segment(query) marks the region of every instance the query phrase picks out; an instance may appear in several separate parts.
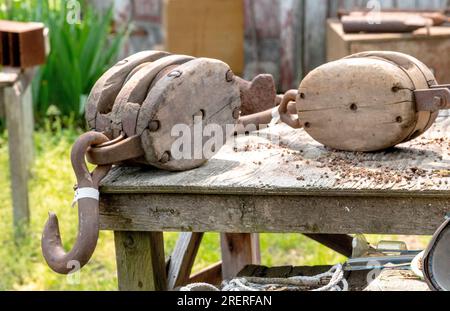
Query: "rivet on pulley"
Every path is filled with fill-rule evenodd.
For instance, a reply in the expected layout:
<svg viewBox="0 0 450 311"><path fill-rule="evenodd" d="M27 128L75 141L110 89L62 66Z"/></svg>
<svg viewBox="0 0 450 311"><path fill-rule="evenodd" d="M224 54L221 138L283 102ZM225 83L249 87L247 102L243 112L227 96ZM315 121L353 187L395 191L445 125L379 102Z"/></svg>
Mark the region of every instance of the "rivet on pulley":
<svg viewBox="0 0 450 311"><path fill-rule="evenodd" d="M234 80L234 72L233 74L232 70L228 70L226 74L226 81L229 82L233 82Z"/></svg>
<svg viewBox="0 0 450 311"><path fill-rule="evenodd" d="M149 124L148 128L151 132L155 132L159 130L160 126L160 122L157 120L153 120L149 122Z"/></svg>
<svg viewBox="0 0 450 311"><path fill-rule="evenodd" d="M168 75L168 77L177 78L181 76L182 74L182 72L178 70L175 70L171 72Z"/></svg>
<svg viewBox="0 0 450 311"><path fill-rule="evenodd" d="M162 156L160 160L160 162L164 164L169 162L171 157L170 154L170 152L165 152Z"/></svg>

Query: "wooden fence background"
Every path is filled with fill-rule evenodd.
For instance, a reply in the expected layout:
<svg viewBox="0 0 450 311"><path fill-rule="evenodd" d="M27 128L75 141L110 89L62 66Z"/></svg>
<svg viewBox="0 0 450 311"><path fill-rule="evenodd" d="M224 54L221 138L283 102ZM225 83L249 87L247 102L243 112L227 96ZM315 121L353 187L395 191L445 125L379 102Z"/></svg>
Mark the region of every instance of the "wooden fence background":
<svg viewBox="0 0 450 311"><path fill-rule="evenodd" d="M312 69L320 65L326 61L326 19L332 17L336 17L338 9L366 8L369 1L374 0L242 0L245 12L245 68L244 77L249 78L260 72L272 73L278 82L280 90L284 90L298 86L300 79ZM126 48L125 55L144 49L149 49L163 42L163 36L161 26L161 14L164 0L109 0L109 3L114 2L116 7L116 17L117 21L132 19L136 29ZM450 8L450 0L378 0L382 8L398 8L441 9ZM91 0L104 7L108 5L108 1L102 0Z"/></svg>

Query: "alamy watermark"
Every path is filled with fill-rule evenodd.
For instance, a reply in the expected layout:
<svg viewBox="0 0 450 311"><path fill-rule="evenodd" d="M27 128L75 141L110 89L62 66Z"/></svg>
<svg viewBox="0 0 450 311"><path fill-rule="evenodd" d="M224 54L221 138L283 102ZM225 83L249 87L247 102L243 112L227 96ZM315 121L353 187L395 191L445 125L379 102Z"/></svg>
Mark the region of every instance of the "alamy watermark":
<svg viewBox="0 0 450 311"><path fill-rule="evenodd" d="M66 6L67 11L66 18L67 23L71 25L78 24L82 23L81 22L81 5L79 1L75 0L68 0Z"/></svg>
<svg viewBox="0 0 450 311"><path fill-rule="evenodd" d="M367 4L367 9L369 9L369 11L366 16L366 17L368 24L372 25L377 24L381 24L382 20L381 19L381 11L382 5L381 7L381 2L377 0L369 0Z"/></svg>

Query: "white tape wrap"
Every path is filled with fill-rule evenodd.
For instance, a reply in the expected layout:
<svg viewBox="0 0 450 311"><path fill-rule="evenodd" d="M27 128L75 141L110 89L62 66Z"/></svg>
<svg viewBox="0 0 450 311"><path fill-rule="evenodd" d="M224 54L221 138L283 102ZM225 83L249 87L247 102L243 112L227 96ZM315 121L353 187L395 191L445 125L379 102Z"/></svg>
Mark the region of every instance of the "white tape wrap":
<svg viewBox="0 0 450 311"><path fill-rule="evenodd" d="M86 198L90 198L98 201L99 199L99 192L97 189L93 188L80 188L75 191L74 201L73 199L72 207L81 199Z"/></svg>
<svg viewBox="0 0 450 311"><path fill-rule="evenodd" d="M272 119L269 125L273 126L274 125L275 125L280 122L280 117L279 108L278 106L276 107L272 110Z"/></svg>

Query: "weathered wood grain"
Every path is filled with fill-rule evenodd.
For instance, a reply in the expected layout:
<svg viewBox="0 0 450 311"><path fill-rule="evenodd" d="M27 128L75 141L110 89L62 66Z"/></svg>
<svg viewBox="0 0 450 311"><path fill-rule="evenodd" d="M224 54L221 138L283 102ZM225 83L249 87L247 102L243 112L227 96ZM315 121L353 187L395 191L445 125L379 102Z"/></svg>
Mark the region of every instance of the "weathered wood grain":
<svg viewBox="0 0 450 311"><path fill-rule="evenodd" d="M243 267L250 264L259 264L261 260L259 242L259 234L237 233L234 234L230 233L221 233L222 273L223 280L230 279L236 276Z"/></svg>
<svg viewBox="0 0 450 311"><path fill-rule="evenodd" d="M164 256L164 251L163 234L160 232L115 232L115 243L119 291L143 291L166 290L167 287L166 278Z"/></svg>
<svg viewBox="0 0 450 311"><path fill-rule="evenodd" d="M191 276L189 280L188 284L203 282L205 282L209 284L217 285L218 287L222 281L222 262L218 262L218 263L206 268Z"/></svg>
<svg viewBox="0 0 450 311"><path fill-rule="evenodd" d="M326 30L327 7L324 5L327 1L305 0L304 17L303 40L304 44L303 49L304 66L303 71L304 75L305 75L318 66L324 63L325 59L325 47L323 38L325 38Z"/></svg>
<svg viewBox="0 0 450 311"><path fill-rule="evenodd" d="M240 107L240 94L238 85L236 81L226 81L226 75L230 68L223 62L216 60L199 58L175 68L182 74L178 77L169 75L163 77L152 87L143 103L138 115L137 132L142 134L141 139L147 162L166 170L176 171L191 169L199 166L206 162L209 154L213 154L220 146L213 145L208 147L205 142L210 138L202 133L204 129L219 126L222 131L221 139L227 137L231 131L226 132L226 125L234 124L238 122L233 116L233 112ZM151 120L158 120L160 125L158 130L152 132L148 129L148 125ZM179 145L182 133L187 141L184 145ZM162 155L169 155L168 161L161 161Z"/></svg>
<svg viewBox="0 0 450 311"><path fill-rule="evenodd" d="M426 235L434 233L448 212L449 196L433 197L393 197L381 196L377 197L351 196L302 196L284 195L274 196L252 195L193 195L179 194L117 195L103 194L102 199L100 221L102 230L137 231L220 232L240 233L244 232L296 233L357 234L355 233L384 234Z"/></svg>
<svg viewBox="0 0 450 311"><path fill-rule="evenodd" d="M309 238L337 252L338 253L343 255L347 257L352 257L353 246L352 248L353 237L349 235L317 234L304 234Z"/></svg>
<svg viewBox="0 0 450 311"><path fill-rule="evenodd" d="M29 70L21 74L19 74L13 79L9 79L3 80L0 102L0 106L3 106L7 125L11 182L11 186L13 202L13 212L14 226L17 228L29 222L30 215L28 197L28 183L30 171L33 160L33 127L34 129L31 89L31 82L34 72L33 70ZM12 83L7 85L6 80Z"/></svg>
<svg viewBox="0 0 450 311"><path fill-rule="evenodd" d="M149 168L115 168L104 180L101 187L102 194L140 194L163 193L194 194L227 194L316 196L373 196L434 197L449 198L450 181L446 170L450 168L449 142L450 118L446 117L449 112L443 112L435 125L420 138L383 152L365 153L338 152L324 147L315 141L302 130L294 130L282 124L247 137L240 136L234 141L223 147L221 151L205 165L195 170L175 173Z"/></svg>
<svg viewBox="0 0 450 311"><path fill-rule="evenodd" d="M328 61L335 60L348 55L365 51L393 51L402 52L413 56L423 62L434 71L437 81L441 83L450 81L450 75L447 69L450 65L450 58L446 56L440 57L436 57L436 55L447 55L447 52L437 52L450 50L450 44L448 38L450 38L450 27L431 27L428 35L428 30L423 28L411 33L360 34L344 34L341 24L336 20L332 20L328 22L327 57Z"/></svg>
<svg viewBox="0 0 450 311"><path fill-rule="evenodd" d="M167 276L168 282L168 289L171 290L179 286L185 285L188 283L193 265L203 237L203 233L192 233L181 233L178 239L173 252L170 257Z"/></svg>
<svg viewBox="0 0 450 311"><path fill-rule="evenodd" d="M450 119L447 112L443 112L431 129L422 137L385 152L371 153L359 153L337 152L326 148L315 142L301 130L294 130L282 125L272 128L270 135L266 132L266 137L254 135L236 138L236 145L226 146L207 164L195 170L179 173L173 173L147 168L116 168L104 181L101 188L101 228L106 230L169 231L203 232L210 231L234 233L271 232L327 233L334 234L364 233L405 234L432 234L448 211L450 199L449 173L450 163L449 143Z"/></svg>

